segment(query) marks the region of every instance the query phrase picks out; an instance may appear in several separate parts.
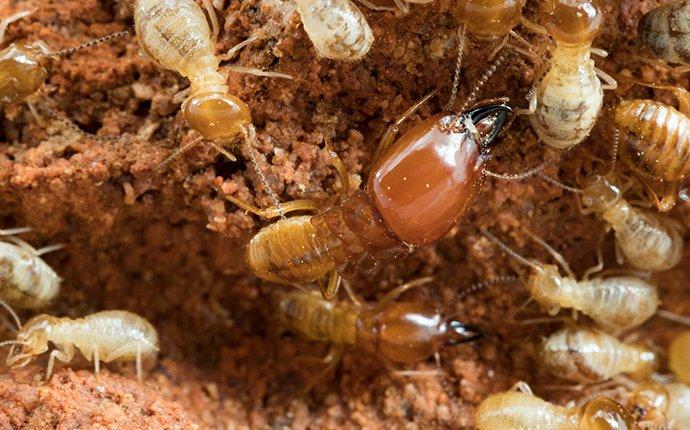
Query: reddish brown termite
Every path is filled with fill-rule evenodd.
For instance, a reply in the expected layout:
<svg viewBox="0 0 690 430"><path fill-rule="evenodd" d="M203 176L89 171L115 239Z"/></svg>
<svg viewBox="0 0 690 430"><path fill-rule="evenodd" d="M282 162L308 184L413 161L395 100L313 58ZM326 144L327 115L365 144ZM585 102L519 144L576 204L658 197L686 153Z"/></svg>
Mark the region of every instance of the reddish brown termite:
<svg viewBox="0 0 690 430"><path fill-rule="evenodd" d="M346 276L373 268L380 261L387 261L408 254L415 248L433 243L444 237L458 221L470 203L482 178L483 166L489 158L489 152L511 110L506 104L493 104L474 108L462 114L440 114L424 120L394 142L399 125L430 97L432 93L415 105L393 124L384 135L374 156L374 163L365 189L348 198L349 180L342 164L332 152L342 183L340 203L318 214L283 218L261 229L250 241L247 252L247 263L256 276L271 282L300 285L318 281L330 272L328 286L319 285L325 298L332 298L337 291L340 275ZM286 203L276 209L262 210L231 196L226 197L241 208L266 218L272 218L294 210L314 210L315 204L305 200Z"/></svg>
<svg viewBox="0 0 690 430"><path fill-rule="evenodd" d="M427 284L434 279L426 277L404 284L388 292L373 306L362 302L351 289L348 283L343 283L352 303L334 303L324 299L317 292L295 291L275 293L278 319L283 326L309 339L330 343L331 349L322 361L326 367L310 384L332 370L338 363L346 347L355 347L375 355L391 370L402 375L418 374L414 371L395 371L396 364L416 363L435 355L443 345L453 345L472 341L483 337L482 331L476 327L445 316L433 307L419 303L395 301L400 295L414 287Z"/></svg>
<svg viewBox="0 0 690 430"><path fill-rule="evenodd" d="M675 205L681 184L690 174L690 103L690 94L685 88L637 82L638 84L664 90L672 91L679 101L680 109L655 101L634 99L620 102L614 112L615 125L621 132L622 141L621 158L633 171L644 185L654 205L661 211L668 211Z"/></svg>
<svg viewBox="0 0 690 430"><path fill-rule="evenodd" d="M52 52L44 42L38 41L32 44L22 43L13 43L0 52L0 105L23 102L27 104L35 118L40 119L36 106L51 116L78 133L97 139L114 140L110 137L95 136L83 131L75 124L55 112L43 103L39 103L39 91L52 72L55 62L78 51L128 35L129 31L123 31L99 38L82 44L76 47ZM3 41L5 30L9 24L29 15L30 11L22 11L0 21L0 45Z"/></svg>

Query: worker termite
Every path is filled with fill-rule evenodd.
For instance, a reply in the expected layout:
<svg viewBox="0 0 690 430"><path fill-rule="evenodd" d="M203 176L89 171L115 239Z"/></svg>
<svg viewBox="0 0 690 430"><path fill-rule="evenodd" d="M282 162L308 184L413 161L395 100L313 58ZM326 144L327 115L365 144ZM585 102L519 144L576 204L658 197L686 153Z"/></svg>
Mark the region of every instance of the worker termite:
<svg viewBox="0 0 690 430"><path fill-rule="evenodd" d="M519 382L510 391L492 395L484 400L478 407L475 418L476 424L479 430L627 430L637 429L634 419L620 404L607 397L598 397L581 406L569 407L558 406L541 399L533 394L529 386L523 382Z"/></svg>
<svg viewBox="0 0 690 430"><path fill-rule="evenodd" d="M627 374L637 380L643 380L654 372L658 366L658 358L656 353L642 344L626 344L614 337L596 329L575 327L562 329L549 336L542 344L539 350L539 361L549 372L561 378L580 383L591 383L605 381L622 374Z"/></svg>
<svg viewBox="0 0 690 430"><path fill-rule="evenodd" d="M335 154L331 152L341 179L342 186L339 204L313 216L306 215L283 218L260 230L250 241L247 252L247 264L257 276L265 280L285 284L304 284L316 281L331 273L327 287L321 286L324 297L331 298L337 290L341 273L346 276L372 268L380 261L386 261L408 254L416 247L431 244L441 239L453 228L468 206L482 177L483 165L489 158L489 152L511 109L503 103L481 106L459 115L440 114L425 120L394 142L399 125L430 97L432 93L411 108L391 126L381 139L366 188L348 199L349 179L344 167ZM314 210L316 204L303 200L283 204L276 210L262 210L231 196L225 197L241 208L263 217L270 218L295 210Z"/></svg>
<svg viewBox="0 0 690 430"><path fill-rule="evenodd" d="M75 124L55 112L43 103L38 103L39 90L48 79L53 69L55 62L78 51L128 35L129 31L123 31L92 40L73 48L55 51L51 51L45 43L39 41L32 44L22 43L13 43L0 52L0 105L22 102L26 103L35 117L40 119L36 106L71 129L83 135L98 139L112 140L113 138L95 136L83 131ZM30 11L23 11L6 18L0 22L0 44L3 40L5 31L9 23L30 15Z"/></svg>
<svg viewBox="0 0 690 430"><path fill-rule="evenodd" d="M13 306L24 308L38 308L46 305L57 296L60 286L60 278L51 267L46 264L40 256L49 252L62 248L62 245L53 245L37 250L14 235L29 231L28 227L9 230L0 230L0 298Z"/></svg>
<svg viewBox="0 0 690 430"><path fill-rule="evenodd" d="M644 382L633 387L631 392L623 396L626 400L624 404L633 417L639 424L640 428L644 429L687 430L687 425L690 421L690 387L681 383L670 383Z"/></svg>
<svg viewBox="0 0 690 430"><path fill-rule="evenodd" d="M323 362L326 367L312 383L335 367L339 361L346 347L356 347L375 355L392 371L397 363L415 363L433 356L444 345L452 345L473 341L484 336L478 328L444 316L431 306L409 302L394 302L400 295L411 288L431 282L433 278L421 278L391 290L374 305L367 305L357 298L345 282L345 288L352 302L335 304L322 298L318 294L302 291L276 292L276 300L278 319L283 326L309 339L330 343L331 347ZM400 374L415 374L414 371L395 371Z"/></svg>
<svg viewBox="0 0 690 430"><path fill-rule="evenodd" d="M567 273L565 277L561 275L557 266L527 259L518 254L488 231L483 231L484 235L515 260L531 268L532 272L526 283L526 287L532 299L541 305L551 315L557 314L561 308L569 308L582 312L608 331L626 330L640 325L654 315L659 305L657 288L637 276L619 276L589 279L589 275L602 267L602 262L586 272L582 280L578 281L567 263L562 256L541 239L528 232L531 237L551 254Z"/></svg>
<svg viewBox="0 0 690 430"><path fill-rule="evenodd" d="M614 116L615 125L621 131L623 142L621 157L642 182L655 206L662 211L668 211L675 205L681 183L690 173L690 93L681 87L666 86L636 82L640 84L654 88L672 91L679 101L680 111L671 106L651 100L625 100L619 103L615 109ZM655 190L656 185L661 185L661 190Z"/></svg>
<svg viewBox="0 0 690 430"><path fill-rule="evenodd" d="M46 380L51 376L55 359L67 363L75 357L75 348L80 351L89 362L93 361L95 372L99 373L101 360L106 363L117 361L135 361L136 365L137 378L142 379L142 361L155 361L159 349L157 331L147 320L131 312L118 310L98 312L81 318L55 317L45 314L35 316L22 326L17 319L19 329L16 339L0 342L0 346L12 345L7 361L8 366L24 367L37 356L48 351L50 342L57 348L50 352L46 372ZM15 353L15 346L20 346L19 351Z"/></svg>
<svg viewBox="0 0 690 430"><path fill-rule="evenodd" d="M690 0L680 0L668 3L658 7L645 14L639 24L638 28L639 38L660 59L672 64L680 64L681 66L675 68L676 72L684 73L690 70L690 28L687 24L690 20Z"/></svg>
<svg viewBox="0 0 690 430"><path fill-rule="evenodd" d="M669 347L668 354L668 364L669 368L680 381L690 385L690 331L685 331L673 339Z"/></svg>
<svg viewBox="0 0 690 430"><path fill-rule="evenodd" d="M588 136L596 121L603 102L603 90L617 88L616 81L602 71L596 68L590 54L606 55L603 51L592 48L592 42L602 28L604 12L598 0L551 0L547 3L545 28L557 43L547 72L529 95L530 101L529 110L519 112L529 114L532 126L539 137L546 145L559 150L569 149L579 144ZM606 85L602 86L600 80L604 80Z"/></svg>
<svg viewBox="0 0 690 430"><path fill-rule="evenodd" d="M615 232L616 242L616 252L619 263L623 262L623 257L634 267L641 270L660 271L669 269L678 264L683 254L684 242L682 235L683 229L679 223L668 217L649 210L638 208L629 203L623 196L625 186L620 185L618 180L611 174L604 175L594 174L582 189L568 187L553 179L542 176L550 182L579 195L581 204L584 206L583 213L598 213Z"/></svg>

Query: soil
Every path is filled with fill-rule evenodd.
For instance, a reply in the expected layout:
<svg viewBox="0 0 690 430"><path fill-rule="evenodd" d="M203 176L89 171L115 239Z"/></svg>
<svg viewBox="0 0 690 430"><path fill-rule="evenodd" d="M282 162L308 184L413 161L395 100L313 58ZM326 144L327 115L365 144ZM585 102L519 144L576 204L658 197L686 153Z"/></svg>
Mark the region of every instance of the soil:
<svg viewBox="0 0 690 430"><path fill-rule="evenodd" d="M92 134L121 137L113 141L85 137L46 116L42 125L24 104L4 106L0 122L0 227L31 226L34 231L21 237L38 247L62 242L66 247L43 257L64 279L59 298L45 313L75 317L105 309L126 309L147 318L159 331L161 346L159 363L138 384L133 365L107 366L97 378L86 363L74 362L43 382L44 359L22 369L9 369L0 376L0 428L198 428L202 429L285 428L471 428L475 407L483 398L524 379L540 396L564 404L580 395L571 391L547 389L555 380L541 372L531 353L536 341L559 327L557 323L526 326L509 322L505 317L527 300L522 284L496 285L461 299L458 294L475 283L501 275L524 275L527 271L480 236L479 228L488 228L523 255L550 262L548 254L523 233L526 227L554 246L580 275L596 263L596 249L605 225L593 215L581 215L574 195L536 178L510 182L488 179L454 234L433 246L420 249L400 263L387 264L352 280L355 291L371 303L395 285L422 276L435 276L434 284L408 292L406 299L431 303L464 321L484 326L491 335L480 342L445 348L440 353L441 376L407 379L390 374L376 358L354 349L306 395L301 391L320 368L298 358L324 355L327 347L278 330L269 294L280 287L259 281L246 269L242 247L264 222L239 210L223 197L231 194L268 208L272 203L245 150L237 150L238 161L229 161L201 143L160 170L158 166L172 151L195 138L172 98L189 84L173 72L160 70L140 54L137 41L131 36L79 52L57 63L38 100ZM457 49L452 0L436 0L428 5L412 4L408 16L364 9L377 41L363 61L347 63L318 59L296 15L281 16L282 0L216 1L222 26L217 47L223 53L270 22L277 29L271 36L244 49L229 63L293 75L292 80L229 73L230 90L250 105L258 134L258 166L281 201L308 198L324 205L337 191L336 175L323 148L323 136L333 129L333 145L350 172L365 179L379 138L395 119L430 90L440 86L441 92L402 128L441 110L450 92ZM56 51L108 34L133 27L127 2L108 0L0 1L0 17L28 9L33 14L9 26L5 42L41 40ZM538 143L526 119L518 118L497 144L491 170L517 174L548 160L547 173L574 184L579 166L592 170L591 153L605 159L611 148L610 114L606 110L589 139L574 151L557 155ZM642 14L665 1L623 0L605 2L607 24L594 45L611 53L608 58L595 58L598 66L613 76L631 75L652 81L689 85L686 79L652 63L636 41L636 25ZM514 53L480 93L480 98L508 97L514 106L526 106L526 94L539 70L530 59ZM665 309L690 316L688 257L677 268L656 276ZM457 108L487 68L490 45L468 41ZM634 333L664 350L678 326L655 317ZM645 97L675 103L669 94L622 83L618 91L607 92L606 106L613 106L620 97ZM613 238L608 234L603 246L608 267L615 267ZM549 39L520 30L543 53ZM538 2L529 0L524 15L537 21ZM437 369L431 360L408 367L419 370ZM672 214L684 221L689 211L681 206ZM541 315L535 307L527 307L524 316Z"/></svg>

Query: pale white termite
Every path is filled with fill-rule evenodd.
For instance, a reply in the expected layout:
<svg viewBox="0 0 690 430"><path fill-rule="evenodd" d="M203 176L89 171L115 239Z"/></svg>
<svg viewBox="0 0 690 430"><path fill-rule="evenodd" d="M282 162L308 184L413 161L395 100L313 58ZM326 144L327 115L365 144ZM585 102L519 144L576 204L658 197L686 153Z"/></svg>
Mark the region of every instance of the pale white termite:
<svg viewBox="0 0 690 430"><path fill-rule="evenodd" d="M76 350L79 350L88 361L93 361L96 374L100 369L100 362L129 361L136 361L137 378L141 379L143 361L155 361L159 347L158 336L154 327L145 319L131 312L119 310L98 312L81 318L56 317L45 314L38 315L32 318L24 325L19 327L16 339L2 342L0 346L12 345L7 361L8 366L24 367L37 356L48 351L50 342L56 347L50 352L46 372L46 380L51 376L55 359L68 363L74 358ZM19 346L19 350L15 354L15 346Z"/></svg>
<svg viewBox="0 0 690 430"><path fill-rule="evenodd" d="M564 150L576 146L588 136L595 123L603 102L603 89L616 89L616 82L602 71L597 69L590 57L591 53L606 55L603 51L592 48L591 44L603 25L603 11L598 0L548 0L545 28L556 42L556 47L546 73L529 95L530 103L529 110L520 113L530 114L530 121L539 138L547 145L555 149ZM607 84L602 87L600 78Z"/></svg>
<svg viewBox="0 0 690 430"><path fill-rule="evenodd" d="M659 305L657 288L639 277L631 276L619 276L589 279L589 273L602 266L601 262L586 273L582 280L579 282L563 257L541 239L528 232L531 237L548 251L559 263L568 275L562 277L557 266L527 259L518 254L488 231L483 231L484 235L514 259L532 268L532 273L525 284L532 298L551 315L557 314L561 308L568 308L582 312L608 331L619 331L637 327L655 314Z"/></svg>
<svg viewBox="0 0 690 430"><path fill-rule="evenodd" d="M588 328L573 327L559 330L546 338L538 351L539 361L549 372L561 378L580 383L590 383L604 381L625 373L638 380L643 380L653 373L658 367L658 357L651 349L641 344L627 344L608 334L596 329Z"/></svg>
<svg viewBox="0 0 690 430"><path fill-rule="evenodd" d="M354 61L362 58L369 50L374 40L372 31L363 13L351 0L295 0L296 8L301 18L305 30L319 55L326 58L345 61Z"/></svg>
<svg viewBox="0 0 690 430"><path fill-rule="evenodd" d="M38 308L46 305L57 296L60 288L60 278L56 273L40 256L48 252L62 248L62 245L54 245L37 250L27 243L13 235L29 231L28 227L9 230L0 230L0 298L13 306L21 308Z"/></svg>
<svg viewBox="0 0 690 430"><path fill-rule="evenodd" d="M618 403L608 397L597 397L580 406L568 407L561 406L550 403L534 395L528 385L523 382L519 382L509 391L495 394L487 398L479 405L475 417L476 425L479 430L631 430L636 428L633 417Z"/></svg>

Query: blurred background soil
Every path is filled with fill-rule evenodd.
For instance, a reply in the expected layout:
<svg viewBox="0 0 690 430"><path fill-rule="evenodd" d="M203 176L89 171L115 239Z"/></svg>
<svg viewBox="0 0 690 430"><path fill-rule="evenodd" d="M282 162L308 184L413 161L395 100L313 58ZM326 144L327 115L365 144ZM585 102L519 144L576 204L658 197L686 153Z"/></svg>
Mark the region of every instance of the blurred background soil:
<svg viewBox="0 0 690 430"><path fill-rule="evenodd" d="M442 376L419 379L394 377L373 357L358 351L348 352L334 373L321 380L308 396L300 392L320 367L303 364L298 356L322 356L328 348L277 330L269 293L281 287L260 282L244 267L244 244L264 222L242 212L223 198L228 193L267 207L271 202L244 151L233 163L200 144L159 172L157 165L175 149L194 138L172 97L189 83L172 72L160 70L141 55L133 36L80 52L58 63L40 99L90 133L122 136L115 143L84 138L55 121L38 124L25 105L5 106L0 117L0 228L30 226L35 230L23 237L37 247L61 242L67 247L44 258L64 279L60 296L47 313L76 317L104 309L126 309L144 316L159 329L162 358L139 385L132 366L108 366L98 379L84 362L58 371L49 382L41 382L45 362L0 374L0 428L198 428L202 429L325 428L471 428L475 407L487 394L510 388L518 379L528 381L539 395L561 403L575 398L577 393L547 389L555 380L541 373L530 352L539 338L558 328L558 324L524 326L510 322L505 316L527 300L522 284L499 285L460 300L459 292L479 281L526 271L480 236L478 228L488 228L525 256L551 261L545 252L528 239L522 228L529 228L560 251L579 275L596 263L596 247L605 225L595 217L580 214L575 196L535 178L519 182L487 180L454 235L431 247L420 249L401 263L388 264L353 280L354 289L370 302L404 281L432 274L436 282L408 293L406 299L433 303L461 320L485 326L492 336L476 343L442 349ZM334 130L334 146L350 171L365 180L373 151L384 130L407 108L437 86L443 90L402 128L440 110L449 95L457 49L452 0L436 0L428 5L413 5L407 17L364 9L377 41L361 62L345 63L318 59L296 15L285 15L283 0L216 0L222 27L217 50L223 53L269 23L276 29L272 36L243 49L230 63L293 75L293 81L229 73L229 89L249 104L258 133L259 166L282 201L308 197L322 203L337 191L335 174L322 147L324 133ZM55 51L107 34L132 27L132 19L126 3L118 0L0 0L0 17L28 9L35 13L9 27L5 43L42 40ZM546 172L574 185L580 165L593 170L590 153L606 159L611 145L610 115L605 111L588 141L575 150L558 156L537 143L527 121L519 117L497 145L491 170L506 173L520 173L546 160L553 162ZM689 83L650 63L634 39L640 15L665 1L623 0L605 2L607 25L594 45L610 52L608 59L595 58L598 66L614 76L627 73L654 82ZM508 97L514 106L526 107L526 94L539 70L530 60L515 53L491 80L479 98ZM656 276L666 309L690 316L688 257L675 270ZM488 66L489 45L468 42L457 107ZM655 317L635 333L663 348L680 328ZM606 105L611 107L619 97L645 97L676 103L667 93L622 84L618 92L607 92ZM603 244L608 267L616 267L611 234ZM549 40L518 29L545 53ZM524 15L537 21L538 2L529 0ZM437 366L432 360L410 368L430 371ZM673 215L684 221L689 214L680 206ZM528 307L523 316L541 315L536 308Z"/></svg>

